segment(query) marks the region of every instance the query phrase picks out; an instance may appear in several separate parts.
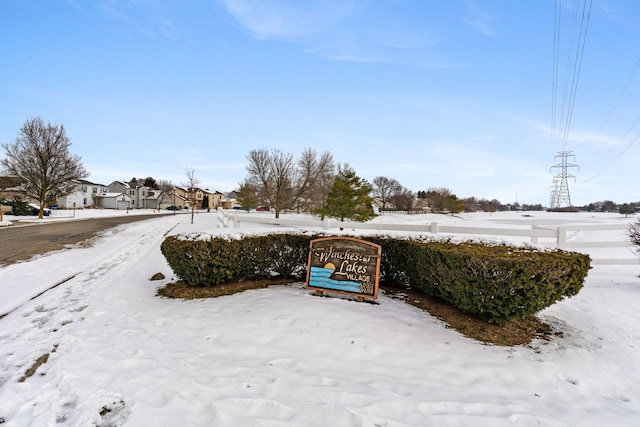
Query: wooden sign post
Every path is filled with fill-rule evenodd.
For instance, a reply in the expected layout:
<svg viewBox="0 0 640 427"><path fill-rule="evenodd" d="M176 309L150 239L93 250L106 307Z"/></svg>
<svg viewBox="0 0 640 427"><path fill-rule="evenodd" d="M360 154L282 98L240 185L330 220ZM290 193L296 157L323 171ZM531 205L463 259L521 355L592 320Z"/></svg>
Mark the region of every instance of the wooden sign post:
<svg viewBox="0 0 640 427"><path fill-rule="evenodd" d="M10 206L0 205L0 222L4 221L3 220L3 215L6 213L11 211L12 209L12 207Z"/></svg>
<svg viewBox="0 0 640 427"><path fill-rule="evenodd" d="M381 254L381 246L367 241L349 237L330 237L311 240L310 246L306 285L310 289L314 289L320 294L325 291L355 296L360 299L365 298L376 299L378 294Z"/></svg>

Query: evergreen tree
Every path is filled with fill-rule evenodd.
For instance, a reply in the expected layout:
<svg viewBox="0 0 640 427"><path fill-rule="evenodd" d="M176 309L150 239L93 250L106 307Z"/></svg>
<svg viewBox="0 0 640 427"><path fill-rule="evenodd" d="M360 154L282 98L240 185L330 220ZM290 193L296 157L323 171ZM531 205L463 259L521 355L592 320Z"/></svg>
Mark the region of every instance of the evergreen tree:
<svg viewBox="0 0 640 427"><path fill-rule="evenodd" d="M452 215L461 212L464 208L464 201L457 198L457 196L451 194L447 196L442 200L442 208L449 211Z"/></svg>
<svg viewBox="0 0 640 427"><path fill-rule="evenodd" d="M11 214L18 216L30 215L33 210L27 202L21 200L20 196L15 196L12 200L0 199L0 205L4 205L12 207Z"/></svg>
<svg viewBox="0 0 640 427"><path fill-rule="evenodd" d="M318 212L323 216L327 216L343 220L348 219L360 222L364 222L374 217L375 215L371 206L372 200L370 195L372 188L370 184L365 180L357 176L354 170L347 164L338 166L338 172L324 205Z"/></svg>
<svg viewBox="0 0 640 427"><path fill-rule="evenodd" d="M634 214L635 210L633 206L628 203L625 203L619 206L619 213L625 215L625 217L628 217L628 215L633 214Z"/></svg>
<svg viewBox="0 0 640 427"><path fill-rule="evenodd" d="M142 184L142 185L152 189L156 189L156 190L160 189L157 182L153 177L150 176L145 178L143 183Z"/></svg>
<svg viewBox="0 0 640 427"><path fill-rule="evenodd" d="M250 181L244 180L240 185L238 190L236 191L238 203L246 210L248 211L252 208L257 208L260 201L258 195L258 188L254 185L249 182Z"/></svg>

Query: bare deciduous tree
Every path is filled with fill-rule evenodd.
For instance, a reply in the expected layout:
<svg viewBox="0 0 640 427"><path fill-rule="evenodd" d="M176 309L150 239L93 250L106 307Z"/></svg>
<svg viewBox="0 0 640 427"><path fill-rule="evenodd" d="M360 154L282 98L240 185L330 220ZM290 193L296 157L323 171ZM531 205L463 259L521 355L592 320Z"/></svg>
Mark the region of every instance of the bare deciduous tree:
<svg viewBox="0 0 640 427"><path fill-rule="evenodd" d="M438 188L429 188L425 194L425 197L428 201L430 207L435 211L441 211L446 208L444 206L446 199L453 194L450 189L443 187Z"/></svg>
<svg viewBox="0 0 640 427"><path fill-rule="evenodd" d="M309 148L304 151L299 159L295 163L293 155L274 149L270 151L266 149L252 150L247 156L248 163L247 168L249 175L245 182L257 189L259 198L266 204L274 209L276 218L280 217L280 212L285 209L302 209L309 210L321 205L329 189L327 182L333 175L333 158L327 151L319 157L315 151Z"/></svg>
<svg viewBox="0 0 640 427"><path fill-rule="evenodd" d="M314 211L322 206L333 181L335 169L333 157L329 152L323 152L319 157L316 151L310 148L306 148L303 152L298 160L294 183L295 192L294 197L294 209L302 210L310 212Z"/></svg>
<svg viewBox="0 0 640 427"><path fill-rule="evenodd" d="M197 208L199 202L197 196L199 190L198 186L200 182L196 177L195 173L195 169L192 167L186 170L187 181L186 185L187 189L187 196L191 210L191 224L193 224L194 220L195 209Z"/></svg>
<svg viewBox="0 0 640 427"><path fill-rule="evenodd" d="M157 188L167 193L169 193L174 186L171 180L161 179L157 181Z"/></svg>
<svg viewBox="0 0 640 427"><path fill-rule="evenodd" d="M274 209L276 218L279 218L281 210L285 209L291 206L292 198L292 183L294 167L293 156L276 149L272 149L270 153L267 149L261 149L259 150L252 150L247 157L248 162L247 169L249 176L247 181L258 189L260 199L266 202L270 207Z"/></svg>
<svg viewBox="0 0 640 427"><path fill-rule="evenodd" d="M373 179L373 189L372 196L380 199L383 209L388 207L387 204L392 200L393 196L397 195L403 191L403 187L401 185L397 180L382 176L378 176Z"/></svg>
<svg viewBox="0 0 640 427"><path fill-rule="evenodd" d="M80 156L71 154L69 150L71 143L66 134L64 126L49 123L45 124L40 116L26 121L20 130L19 135L13 144L1 144L5 151L5 156L0 163L9 174L19 177L24 181L24 190L28 196L38 201L40 207L39 218L43 218L45 204L70 193L76 185L75 180L82 179L89 175L82 163Z"/></svg>
<svg viewBox="0 0 640 427"><path fill-rule="evenodd" d="M416 198L413 192L406 188L401 186L391 195L390 200L392 202L396 209L410 211L415 207L416 203Z"/></svg>

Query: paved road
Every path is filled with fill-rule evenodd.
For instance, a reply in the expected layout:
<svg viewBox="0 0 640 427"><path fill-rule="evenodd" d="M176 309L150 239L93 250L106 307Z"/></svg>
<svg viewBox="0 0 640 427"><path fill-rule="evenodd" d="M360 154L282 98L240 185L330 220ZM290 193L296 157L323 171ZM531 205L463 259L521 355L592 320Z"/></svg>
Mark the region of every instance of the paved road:
<svg viewBox="0 0 640 427"><path fill-rule="evenodd" d="M17 225L6 227L0 227L0 265L6 265L30 258L35 255L61 249L66 245L73 244L92 238L96 233L119 225L137 221L146 220L160 217L156 215L131 215L113 217L56 222L47 222L46 218L42 222L26 225Z"/></svg>

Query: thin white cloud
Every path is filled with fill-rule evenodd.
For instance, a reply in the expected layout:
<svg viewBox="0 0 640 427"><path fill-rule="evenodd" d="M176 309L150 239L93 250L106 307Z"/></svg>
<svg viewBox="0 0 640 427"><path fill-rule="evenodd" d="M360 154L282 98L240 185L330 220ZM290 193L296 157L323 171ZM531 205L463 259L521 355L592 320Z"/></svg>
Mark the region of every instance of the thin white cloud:
<svg viewBox="0 0 640 427"><path fill-rule="evenodd" d="M427 47L432 47L438 45L442 39L436 36L431 36L427 34L396 34L382 33L377 36L377 43L381 46L389 47L399 49L419 49Z"/></svg>
<svg viewBox="0 0 640 427"><path fill-rule="evenodd" d="M418 164L401 162L394 163L389 163L389 169L392 170L413 171L428 174L432 174L439 175L445 173L443 171L429 163L422 163Z"/></svg>
<svg viewBox="0 0 640 427"><path fill-rule="evenodd" d="M294 2L283 0L222 0L222 4L229 13L246 29L255 37L261 39L277 39L294 37L317 33L323 31L349 16L356 10L356 2L344 0L331 0L315 1L299 0Z"/></svg>
<svg viewBox="0 0 640 427"><path fill-rule="evenodd" d="M571 132L568 137L567 140L573 144L578 145L591 145L597 147L615 147L621 144L621 140L612 136L598 132Z"/></svg>
<svg viewBox="0 0 640 427"><path fill-rule="evenodd" d="M252 37L262 40L284 41L301 45L304 52L337 61L364 63L390 63L416 66L426 69L450 69L463 68L464 64L437 57L431 50L443 41L442 35L424 22L405 22L407 16L417 12L415 7L409 5L409 10L402 8L393 11L391 16L380 17L379 3L362 0L302 0L293 2L282 0L220 0L223 7Z"/></svg>
<svg viewBox="0 0 640 427"><path fill-rule="evenodd" d="M119 25L116 29L120 34L126 37L130 37L141 34L150 37L161 37L171 39L176 39L179 35L178 27L171 17L172 13L169 9L167 4L158 0L108 0L101 4L100 11L111 21Z"/></svg>
<svg viewBox="0 0 640 427"><path fill-rule="evenodd" d="M492 15L484 11L476 4L472 2L467 2L467 15L461 18L462 21L468 24L484 35L492 37L498 35L491 25L493 19Z"/></svg>

